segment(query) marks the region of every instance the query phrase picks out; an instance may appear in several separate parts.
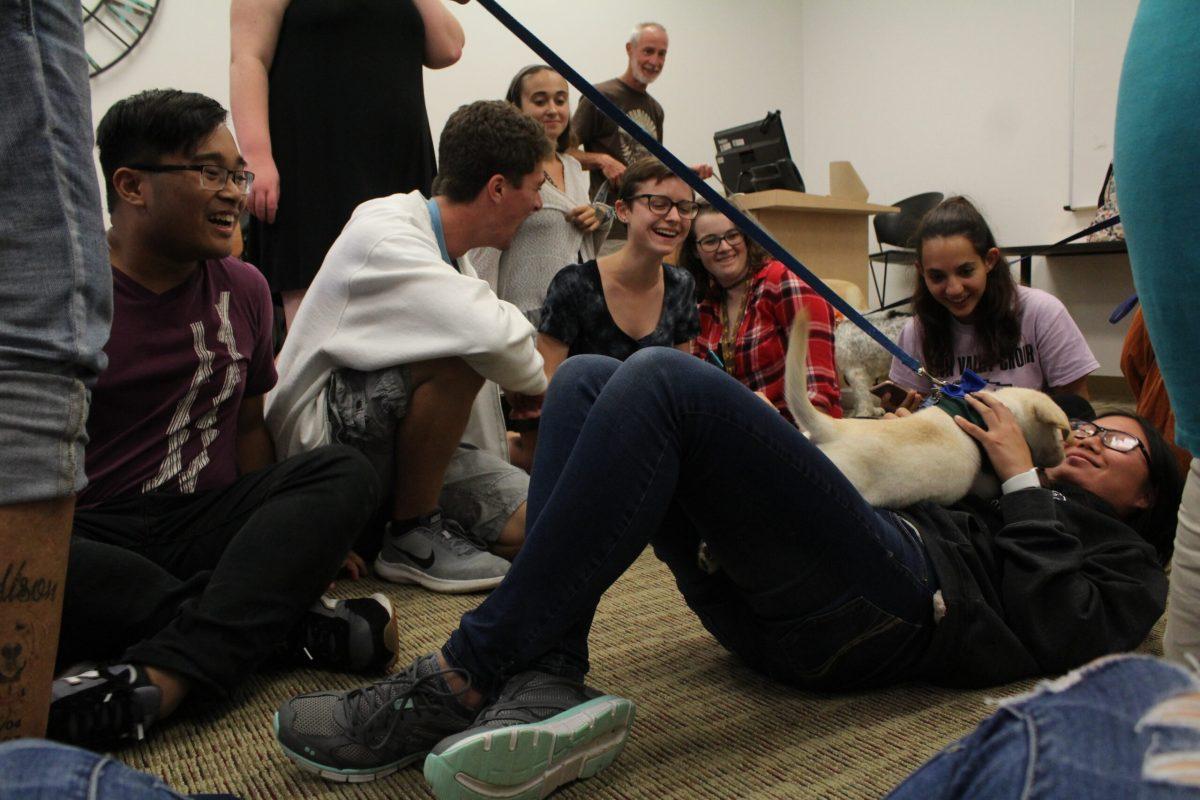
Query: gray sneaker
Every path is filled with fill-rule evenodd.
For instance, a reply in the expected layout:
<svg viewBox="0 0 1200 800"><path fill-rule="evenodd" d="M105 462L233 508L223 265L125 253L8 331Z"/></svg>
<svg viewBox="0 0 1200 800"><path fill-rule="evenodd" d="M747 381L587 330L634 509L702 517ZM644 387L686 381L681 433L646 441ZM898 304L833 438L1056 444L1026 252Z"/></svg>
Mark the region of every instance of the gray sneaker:
<svg viewBox="0 0 1200 800"><path fill-rule="evenodd" d="M634 721L635 703L625 698L603 694L582 684L541 672L524 672L508 680L497 701L482 710L471 728L441 740L425 759L424 774L437 800L531 800L545 797L560 786L574 780L590 778L617 759Z"/></svg>
<svg viewBox="0 0 1200 800"><path fill-rule="evenodd" d="M443 518L437 511L417 527L399 535L392 535L390 522L384 537L384 544L375 561L375 571L382 577L395 583L416 583L434 592L459 593L491 590L501 582L509 567L509 562L488 552L470 538L455 521Z"/></svg>
<svg viewBox="0 0 1200 800"><path fill-rule="evenodd" d="M448 686L434 654L418 657L405 670L380 682L347 692L323 692L299 695L284 703L274 717L275 735L285 755L301 767L332 781L357 783L375 780L422 759L436 742L469 726L475 714L461 707L455 694Z"/></svg>

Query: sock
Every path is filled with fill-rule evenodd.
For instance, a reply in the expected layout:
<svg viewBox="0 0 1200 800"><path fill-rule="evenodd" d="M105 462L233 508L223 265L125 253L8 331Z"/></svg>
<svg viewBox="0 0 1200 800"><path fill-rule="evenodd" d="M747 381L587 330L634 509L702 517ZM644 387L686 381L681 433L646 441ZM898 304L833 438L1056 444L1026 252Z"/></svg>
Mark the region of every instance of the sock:
<svg viewBox="0 0 1200 800"><path fill-rule="evenodd" d="M441 529L442 510L438 507L426 515L403 519L393 519L389 524L389 530L392 535L402 535L419 526L425 526L437 529Z"/></svg>

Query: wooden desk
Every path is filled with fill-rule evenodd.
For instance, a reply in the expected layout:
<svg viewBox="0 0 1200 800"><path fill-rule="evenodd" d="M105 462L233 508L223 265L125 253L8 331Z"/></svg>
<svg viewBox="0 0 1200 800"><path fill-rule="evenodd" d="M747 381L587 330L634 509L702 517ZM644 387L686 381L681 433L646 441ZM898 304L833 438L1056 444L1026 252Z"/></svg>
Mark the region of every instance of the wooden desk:
<svg viewBox="0 0 1200 800"><path fill-rule="evenodd" d="M1055 247L1048 245L1032 245L1008 247L1002 248L1002 254L1020 256L1020 283L1029 287L1032 275L1032 260L1033 256L1054 257L1062 257L1095 255L1124 254L1128 252L1125 240L1113 240L1096 242L1077 242Z"/></svg>
<svg viewBox="0 0 1200 800"><path fill-rule="evenodd" d="M898 213L896 206L878 205L838 196L824 196L777 189L746 194L738 197L738 205L753 216L777 241L794 255L818 277L845 280L855 284L867 297L868 263L868 245L867 220L870 215L881 213Z"/></svg>

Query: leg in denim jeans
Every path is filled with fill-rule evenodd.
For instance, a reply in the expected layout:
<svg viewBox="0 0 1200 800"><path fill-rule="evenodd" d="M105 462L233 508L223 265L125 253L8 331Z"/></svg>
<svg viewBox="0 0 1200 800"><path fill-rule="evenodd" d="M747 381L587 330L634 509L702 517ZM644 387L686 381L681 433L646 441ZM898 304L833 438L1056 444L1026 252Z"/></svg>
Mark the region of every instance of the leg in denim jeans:
<svg viewBox="0 0 1200 800"><path fill-rule="evenodd" d="M182 800L183 796L175 792L160 779L150 774L138 772L111 758L71 746L40 740L23 740L0 746L0 797L28 800Z"/></svg>
<svg viewBox="0 0 1200 800"><path fill-rule="evenodd" d="M83 454L88 388L103 367L103 348L111 315L111 285L93 160L87 69L82 47L79 4L70 0L0 0L0 148L7 165L0 173L0 200L7 210L0 217L0 431L0 577L0 645L22 651L20 679L6 681L0 700L0 737L41 735L44 727L60 611L73 493L84 485Z"/></svg>
<svg viewBox="0 0 1200 800"><path fill-rule="evenodd" d="M757 665L785 679L827 683L873 680L845 652L845 644L870 628L888 632L888 645L871 659L898 673L904 666L888 663L930 624L932 589L923 551L892 519L873 510L824 456L776 412L722 371L672 349L655 348L637 353L623 365L598 357L571 358L556 375L545 404L530 491L528 540L505 581L479 608L467 614L442 651L448 663L464 668L485 692L519 669L552 661L565 675L586 671L586 633L600 597L651 541L676 574L682 588L707 607L718 601L737 608L754 624L755 642L777 641L778 648L751 658ZM705 582L694 563L699 539L706 540L722 567L722 575Z"/></svg>
<svg viewBox="0 0 1200 800"><path fill-rule="evenodd" d="M1058 679L1044 682L1030 696L1008 701L973 732L936 755L892 792L888 800L1034 800L1054 798L1140 798L1144 800L1195 797L1198 771L1190 767L1200 754L1200 727L1186 706L1194 707L1200 685L1194 675L1181 668L1153 658L1137 656L1102 659Z"/></svg>

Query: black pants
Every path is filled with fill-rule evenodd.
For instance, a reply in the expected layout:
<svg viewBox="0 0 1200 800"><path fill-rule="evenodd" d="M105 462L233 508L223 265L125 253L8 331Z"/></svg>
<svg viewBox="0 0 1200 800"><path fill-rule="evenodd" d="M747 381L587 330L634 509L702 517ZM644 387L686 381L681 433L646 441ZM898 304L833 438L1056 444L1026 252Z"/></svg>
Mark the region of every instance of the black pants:
<svg viewBox="0 0 1200 800"><path fill-rule="evenodd" d="M80 662L113 659L167 669L189 678L200 688L222 694L274 652L331 580L378 501L378 485L368 461L350 448L337 446L316 450L242 477L225 489L190 495L149 494L115 500L76 513L70 551L59 652L59 667Z"/></svg>

